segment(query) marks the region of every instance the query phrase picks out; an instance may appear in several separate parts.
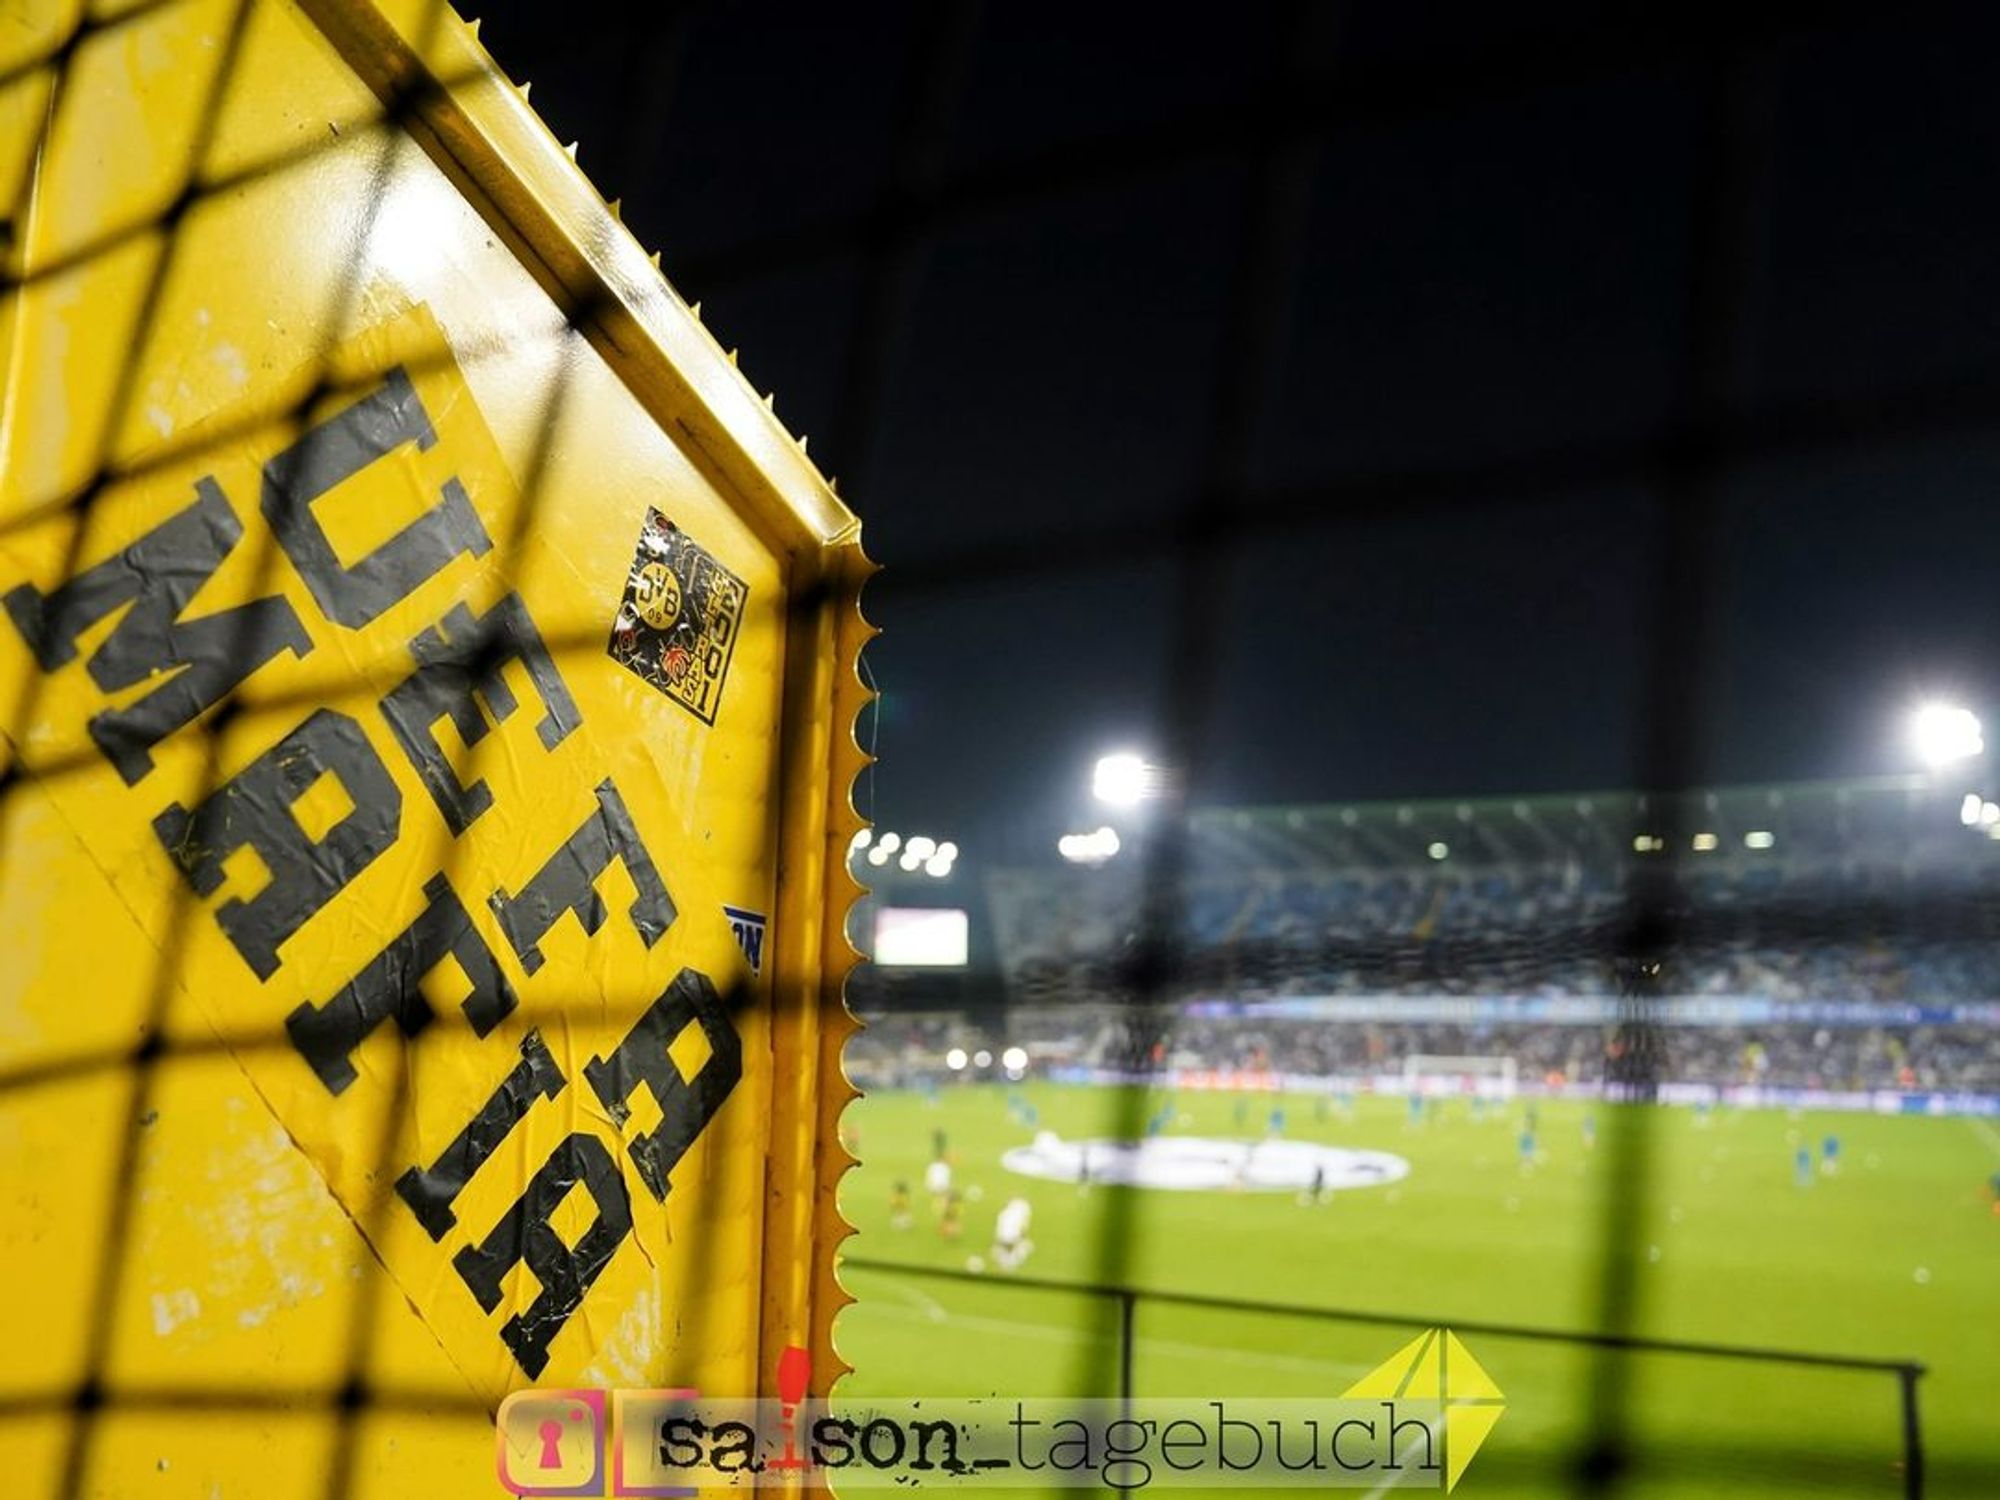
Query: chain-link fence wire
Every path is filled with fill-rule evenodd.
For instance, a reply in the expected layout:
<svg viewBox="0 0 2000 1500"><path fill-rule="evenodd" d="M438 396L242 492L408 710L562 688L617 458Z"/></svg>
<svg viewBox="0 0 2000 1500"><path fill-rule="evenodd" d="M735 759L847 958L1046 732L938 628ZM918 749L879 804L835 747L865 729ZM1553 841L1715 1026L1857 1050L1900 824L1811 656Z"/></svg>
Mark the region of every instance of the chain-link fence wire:
<svg viewBox="0 0 2000 1500"><path fill-rule="evenodd" d="M1609 483L1637 484L1656 499L1660 520L1637 780L1659 794L1699 786L1704 689L1716 629L1714 577L1719 483L1753 463L1990 426L2000 391L1979 379L1740 411L1729 400L1729 374L1739 360L1756 209L1770 173L1773 41L1827 8L1779 7L1665 25L1592 22L1448 57L1333 79L1341 39L1327 7L1293 3L1273 30L1264 86L1245 100L990 165L952 167L948 146L983 19L973 0L915 8L889 186L883 200L684 263L667 267L689 295L745 286L837 259L865 268L831 450L861 513L927 253L957 226L1062 196L1108 191L1147 173L1220 151L1241 166L1228 289L1192 500L1169 528L1086 522L1052 550L1028 535L946 553L886 575L875 587L884 603L1151 557L1173 567L1179 627L1159 643L1168 671L1159 747L1178 776L1143 858L1140 939L1112 976L1140 1038L1159 1031L1162 1001L1191 970L1178 915L1190 864L1186 799L1200 788L1217 726L1221 632L1197 626L1245 606L1214 591L1235 548L1308 525L1396 514L1450 524L1455 513ZM1699 154L1688 215L1692 245L1675 409L1665 430L1635 439L1570 443L1516 457L1386 472L1275 491L1255 484L1249 454L1282 351L1302 265L1314 154L1340 133L1489 96L1605 76L1638 61L1694 69L1704 80ZM180 892L137 1047L0 1067L0 1088L31 1088L110 1068L131 1080L94 1288L86 1380L43 1404L75 1410L64 1470L65 1494L81 1493L106 1405L251 1411L321 1399L342 1424L326 1494L351 1491L349 1426L367 1409L437 1408L438 1396L371 1388L367 1378L382 1282L378 1267L355 1301L343 1382L329 1392L111 1390L106 1383L144 1127L159 1067L169 1055L286 1045L282 1033L168 1044L164 1022L192 900ZM1602 1225L1589 1448L1572 1477L1577 1494L1613 1493L1626 1470L1631 1396L1624 1342L1635 1331L1634 1236L1649 1183L1650 1113L1622 1110L1606 1141L1615 1184ZM310 160L314 146L214 178L202 170L243 39L243 0L185 157L180 190L164 213L11 278L7 295L157 233L161 242L126 344L145 351L173 259L175 225L203 199ZM636 190L666 151L675 70L699 64L695 6L659 6L630 17L632 70L614 171ZM1663 960L1682 940L1680 799L1663 796L1652 821L1668 856L1632 866L1620 919L1588 944L1614 952L1634 1002L1658 994ZM142 359L124 365L105 421L97 477L70 501L73 549L82 549L91 507L110 487L199 450L171 444L135 465L112 454ZM63 124L64 82L80 53L178 1L148 0L79 22L52 55L24 63L0 84L46 69L52 80L49 128ZM1642 1100L1654 1086L1659 1048L1650 1006L1630 1006L1623 1085ZM1093 1280L1111 1287L1125 1282L1135 1229L1115 1201L1103 1220ZM14 752L0 794L75 770L81 751L28 759ZM375 202L387 192L402 125L422 96L384 103ZM231 698L193 729L208 746L204 791L215 786L221 734L240 705ZM515 548L533 527L540 460L524 476ZM34 676L8 717L14 747L36 715ZM1078 1384L1109 1390L1117 1377L1100 1350ZM297 419L341 392L330 372L299 404ZM545 403L544 444L561 411L561 354ZM595 311L566 307L570 340L589 336ZM48 520L41 511L8 518L10 532ZM25 223L25 202L7 220L10 235ZM226 444L234 433L209 431L199 443Z"/></svg>

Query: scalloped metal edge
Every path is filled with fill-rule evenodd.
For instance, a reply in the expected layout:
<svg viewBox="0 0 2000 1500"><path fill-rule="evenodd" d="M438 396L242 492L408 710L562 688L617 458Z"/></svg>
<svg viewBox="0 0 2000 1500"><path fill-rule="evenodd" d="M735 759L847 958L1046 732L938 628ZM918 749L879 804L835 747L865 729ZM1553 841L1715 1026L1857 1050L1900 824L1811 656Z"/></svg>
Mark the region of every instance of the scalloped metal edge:
<svg viewBox="0 0 2000 1500"><path fill-rule="evenodd" d="M840 662L834 690L827 853L827 885L822 970L825 997L820 1062L822 1080L815 1185L815 1245L818 1252L811 1289L811 1345L814 1393L824 1395L853 1367L838 1350L834 1327L842 1310L857 1300L840 1278L841 1249L856 1230L840 1208L839 1197L846 1174L858 1163L841 1130L846 1109L860 1096L845 1067L846 1046L864 1027L847 1002L847 985L856 967L866 959L849 938L848 925L855 905L867 892L851 872L848 854L855 834L870 825L853 802L859 777L876 761L859 743L859 718L878 697L860 674L861 652L881 632L862 612L862 592L879 566L868 558L858 539L842 549L833 580L841 601L834 646Z"/></svg>

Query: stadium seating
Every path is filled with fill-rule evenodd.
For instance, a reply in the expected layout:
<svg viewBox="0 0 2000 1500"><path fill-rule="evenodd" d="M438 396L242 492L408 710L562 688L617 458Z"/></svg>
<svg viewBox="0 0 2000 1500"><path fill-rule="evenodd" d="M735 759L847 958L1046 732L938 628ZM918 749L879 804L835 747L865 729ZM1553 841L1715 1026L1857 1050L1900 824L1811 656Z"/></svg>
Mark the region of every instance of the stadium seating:
<svg viewBox="0 0 2000 1500"><path fill-rule="evenodd" d="M986 873L991 956L1010 1009L985 1026L902 1015L858 1048L854 1065L931 1076L954 1036L972 1053L1020 1044L1048 1066L1268 1070L1327 1077L1393 1073L1411 1055L1506 1055L1525 1078L1588 1084L1616 1074L1626 1042L1616 1006L1639 996L1663 1006L1647 1072L1660 1082L1821 1090L2000 1091L2000 844L1943 786L1876 782L1700 795L1698 816L1727 829L1668 859L1647 835L1607 834L1607 807L1643 829L1657 807L1573 798L1431 809L1323 809L1198 815L1172 932L1143 931L1144 850L1110 867L1014 867ZM1654 938L1635 942L1632 918L1642 892L1666 920ZM1147 1024L1135 1033L1130 1002L1148 1001Z"/></svg>

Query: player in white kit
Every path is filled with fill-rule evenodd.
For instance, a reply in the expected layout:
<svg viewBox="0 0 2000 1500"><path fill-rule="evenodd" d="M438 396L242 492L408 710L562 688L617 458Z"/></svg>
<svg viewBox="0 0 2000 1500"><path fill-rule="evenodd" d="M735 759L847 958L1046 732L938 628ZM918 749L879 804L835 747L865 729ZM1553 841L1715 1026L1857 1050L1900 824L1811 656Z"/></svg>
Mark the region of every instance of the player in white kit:
<svg viewBox="0 0 2000 1500"><path fill-rule="evenodd" d="M1016 1268L1025 1261L1034 1246L1027 1236L1032 1213L1031 1205L1025 1198L1015 1197L1007 1202L997 1216L993 1254L994 1263L1003 1270Z"/></svg>
<svg viewBox="0 0 2000 1500"><path fill-rule="evenodd" d="M929 1163L925 1173L925 1188L932 1200L934 1212L941 1214L952 1187L952 1168L946 1160L940 1157Z"/></svg>

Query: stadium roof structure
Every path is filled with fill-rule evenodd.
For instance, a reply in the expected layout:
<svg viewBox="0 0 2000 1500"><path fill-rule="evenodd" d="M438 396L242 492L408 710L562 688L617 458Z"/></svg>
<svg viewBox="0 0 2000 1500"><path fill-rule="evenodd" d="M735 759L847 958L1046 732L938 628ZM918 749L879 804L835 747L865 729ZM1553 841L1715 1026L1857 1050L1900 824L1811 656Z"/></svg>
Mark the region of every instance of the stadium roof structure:
<svg viewBox="0 0 2000 1500"><path fill-rule="evenodd" d="M1708 789L1676 795L1607 791L1503 797L1198 810L1190 818L1194 871L1317 872L1340 868L1370 870L1478 866L1509 867L1577 862L1594 866L1648 857L1676 857L1700 862L1861 860L1874 865L1920 856L1927 861L2000 857L2000 812L1969 786L1966 776L1909 775Z"/></svg>

